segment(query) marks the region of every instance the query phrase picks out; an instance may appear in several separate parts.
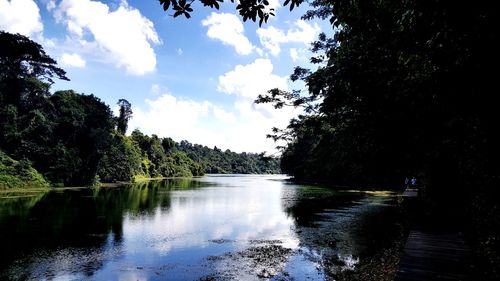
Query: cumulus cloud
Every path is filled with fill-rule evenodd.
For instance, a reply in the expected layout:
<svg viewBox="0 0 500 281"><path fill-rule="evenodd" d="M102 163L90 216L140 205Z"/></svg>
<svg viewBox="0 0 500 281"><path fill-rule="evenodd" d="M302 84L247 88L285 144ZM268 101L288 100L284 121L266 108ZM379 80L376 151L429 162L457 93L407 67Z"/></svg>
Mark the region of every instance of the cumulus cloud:
<svg viewBox="0 0 500 281"><path fill-rule="evenodd" d="M293 62L296 62L299 58L298 52L296 48L290 48L290 57L291 57Z"/></svg>
<svg viewBox="0 0 500 281"><path fill-rule="evenodd" d="M152 22L141 14L139 10L129 6L125 0L120 2L117 9L111 10L109 6L99 1L83 0L64 0L53 10L56 20L65 24L67 29L75 41L84 46L93 48L94 53L100 54L102 58L120 67L124 67L128 73L135 75L142 75L154 71L156 66L156 55L152 46L154 44L159 44L160 40Z"/></svg>
<svg viewBox="0 0 500 281"><path fill-rule="evenodd" d="M276 87L287 88L287 78L273 74L273 69L274 67L271 61L272 60L260 58L247 65L238 65L232 70L219 77L219 81L218 90L228 94L234 94L240 97L250 98L254 99L259 94L263 94L272 87Z"/></svg>
<svg viewBox="0 0 500 281"><path fill-rule="evenodd" d="M265 94L269 90L273 88L288 89L288 81L287 77L282 77L273 73L274 68L271 60L260 58L247 65L238 65L232 70L219 77L218 91L236 96L235 107L242 118L248 122L244 126L250 126L255 132L259 132L260 137L264 136L269 133L274 126L282 127L286 126L291 117L295 115L295 111L288 108L281 110L276 110L269 104L255 104L254 101L259 94Z"/></svg>
<svg viewBox="0 0 500 281"><path fill-rule="evenodd" d="M19 33L27 36L31 36L43 32L43 26L38 5L32 0L0 0L0 30L5 30L12 33Z"/></svg>
<svg viewBox="0 0 500 281"><path fill-rule="evenodd" d="M238 117L238 123L231 129L230 134L233 141L241 151L248 150L256 152L261 151L275 151L276 143L264 137L271 132L272 127L286 127L290 119L298 114L298 110L291 108L275 109L269 104L255 104L254 101L259 94L264 94L269 90L273 88L288 89L288 78L277 75L273 73L274 67L270 59L259 58L248 64L235 66L234 69L218 77L218 91L222 93L231 95L235 97L234 107Z"/></svg>
<svg viewBox="0 0 500 281"><path fill-rule="evenodd" d="M147 100L145 107L134 108L134 117L131 121L130 128L138 128L149 134L154 133L163 137L171 137L177 141L185 139L191 142L209 146L214 146L239 152L246 151L250 152L275 151L276 144L265 136L271 132L272 127L285 127L291 118L297 115L298 110L291 108L275 109L270 105L257 105L253 102L259 94L263 94L272 88L288 89L288 82L286 77L282 77L273 73L274 67L269 59L257 59L248 65L238 65L232 70L218 77L218 92L234 96L234 102L231 106L232 110L226 110L223 106L206 101L197 101L186 98L179 98L170 93L165 93L153 100Z"/></svg>
<svg viewBox="0 0 500 281"><path fill-rule="evenodd" d="M238 65L232 70L219 77L218 91L224 93L236 96L236 107L242 115L248 114L251 115L257 110L267 117L271 117L280 112L268 105L257 105L253 103L259 94L264 94L269 90L273 88L288 89L287 77L282 77L273 73L273 65L271 60L260 58L247 65Z"/></svg>
<svg viewBox="0 0 500 281"><path fill-rule="evenodd" d="M315 40L320 31L320 27L317 23L311 24L308 23L303 20L298 20L294 23L294 27L290 29L286 32L273 26L270 26L266 28L258 28L257 33L259 40L263 47L267 49L271 54L276 56L280 54L281 50L281 44L292 43L301 43L306 45L309 44Z"/></svg>
<svg viewBox="0 0 500 281"><path fill-rule="evenodd" d="M138 128L142 131L149 134L156 134L162 137L170 137L178 141L185 140L210 146L220 146L223 141L226 144L224 128L218 125L233 124L237 121L233 113L227 111L222 107L214 104L208 101L198 101L187 98L179 98L168 92L165 92L155 99L151 100L146 100L146 106L142 108L138 107L133 107L134 117L130 123L130 128Z"/></svg>
<svg viewBox="0 0 500 281"><path fill-rule="evenodd" d="M65 53L61 56L60 61L63 65L64 65L72 67L82 68L85 67L86 63L86 61L81 58L81 56L75 53L71 54Z"/></svg>
<svg viewBox="0 0 500 281"><path fill-rule="evenodd" d="M236 52L241 55L247 55L251 53L254 47L248 39L244 34L244 27L241 21L236 15L227 13L218 13L212 12L207 18L202 21L202 25L208 27L207 36L210 38L218 40L222 42L223 44L234 47Z"/></svg>
<svg viewBox="0 0 500 281"><path fill-rule="evenodd" d="M55 7L56 9L56 1L54 0L50 0L46 2L46 7L48 11L52 11Z"/></svg>
<svg viewBox="0 0 500 281"><path fill-rule="evenodd" d="M237 120L235 116L232 112L225 111L222 107L213 105L215 106L212 106L213 113L216 119L224 123L229 124L235 124Z"/></svg>
<svg viewBox="0 0 500 281"><path fill-rule="evenodd" d="M289 51L290 56L293 62L303 61L307 61L308 59L308 53L310 56L310 51L304 48L290 48Z"/></svg>

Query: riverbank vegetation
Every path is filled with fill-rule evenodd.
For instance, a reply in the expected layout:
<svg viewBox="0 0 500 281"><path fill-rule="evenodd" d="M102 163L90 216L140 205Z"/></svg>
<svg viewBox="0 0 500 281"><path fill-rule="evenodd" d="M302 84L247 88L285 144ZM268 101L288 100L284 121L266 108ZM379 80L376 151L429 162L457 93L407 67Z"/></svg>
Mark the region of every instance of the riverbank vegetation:
<svg viewBox="0 0 500 281"><path fill-rule="evenodd" d="M164 177L185 177L198 176L207 172L214 173L279 173L279 166L276 158L270 158L260 154L235 153L228 150L212 149L198 145L193 145L186 141L178 143L169 138L160 138L156 135L148 136L135 129L130 136L125 136L132 113L131 103L123 99L118 100L119 116L114 116L110 108L96 96L79 93L73 90L50 92L50 87L54 79L68 80L65 71L57 66L56 61L49 57L40 45L24 36L0 31L0 132L0 145L2 160L0 175L2 179L2 188L37 186L74 186L95 185L101 182L130 181L139 178Z"/></svg>
<svg viewBox="0 0 500 281"><path fill-rule="evenodd" d="M49 187L48 183L41 174L31 167L30 163L26 161L18 161L14 160L8 156L0 150L0 190L10 189L15 188L34 188L45 189Z"/></svg>
<svg viewBox="0 0 500 281"><path fill-rule="evenodd" d="M287 128L275 128L270 137L288 142L282 149L281 166L284 172L293 175L298 179L314 179L332 182L342 185L366 186L381 185L402 188L404 177L416 176L429 211L437 222L451 222L468 233L471 245L475 249L482 280L496 280L500 274L500 236L493 230L500 228L500 209L498 203L500 180L500 139L496 120L500 120L500 114L493 89L497 88L495 74L500 61L498 52L492 42L498 41L498 6L485 1L464 4L448 1L362 1L319 0L311 2L315 9L305 14L304 18L329 18L335 31L332 38L322 33L312 47L314 54L310 61L319 66L315 69L295 68L290 80L304 81L307 89L288 92L276 88L258 97L256 103L272 103L277 109L286 106L303 106L304 114L292 120Z"/></svg>

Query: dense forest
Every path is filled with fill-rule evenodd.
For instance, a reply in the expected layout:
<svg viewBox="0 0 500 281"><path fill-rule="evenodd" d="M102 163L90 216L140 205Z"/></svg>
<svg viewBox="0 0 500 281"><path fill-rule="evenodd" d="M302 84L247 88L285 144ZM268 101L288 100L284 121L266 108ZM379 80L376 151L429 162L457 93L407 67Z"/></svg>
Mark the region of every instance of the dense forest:
<svg viewBox="0 0 500 281"><path fill-rule="evenodd" d="M306 13L305 18L318 17L330 19L337 31L332 39L322 34L312 48L316 54L310 61L319 65L317 71L296 67L291 79L305 81L308 91L287 92L275 89L259 97L258 102L268 102L280 107L287 104L305 107L307 113L291 121L289 127L283 130L276 129L272 137L289 140L284 148L282 164L284 171L300 178L328 179L340 183L371 184L401 184L401 179L409 175L418 175L433 192L451 185L455 191L465 185L487 186L498 180L500 149L496 121L500 119L492 91L495 87L494 70L498 62L498 54L491 42L495 42L499 34L494 29L498 9L481 1L476 4L461 5L446 1L318 1L312 3L322 8Z"/></svg>
<svg viewBox="0 0 500 281"><path fill-rule="evenodd" d="M148 136L136 129L128 137L116 131L113 135L110 147L104 154L99 164L97 174L101 180L108 182L135 180L143 178L166 177L184 177L199 176L206 173L225 174L268 174L280 172L278 158L266 157L263 153L259 154L247 153L236 153L229 150L222 151L216 147L212 149L202 145L192 144L185 140L178 143L169 138L160 138L156 135Z"/></svg>
<svg viewBox="0 0 500 281"><path fill-rule="evenodd" d="M272 103L277 109L286 106L302 106L305 113L292 120L287 128L275 128L269 137L286 140L287 144L282 149L281 167L284 172L300 179L311 179L359 187L402 187L404 177L413 176L418 178L421 191L430 213L441 222L456 221L466 229L484 272L480 280L496 280L500 274L500 237L493 229L500 229L500 215L498 201L500 193L500 135L498 131L499 110L496 90L497 68L500 63L497 45L499 34L499 6L489 1L460 2L452 1L385 0L374 1L312 0L313 9L304 15L305 19L318 18L329 19L335 31L333 37L321 34L318 41L313 43L311 63L318 65L316 69L295 68L290 80L304 81L307 90L285 91L275 88L257 98L256 103Z"/></svg>
<svg viewBox="0 0 500 281"><path fill-rule="evenodd" d="M186 177L197 176L207 173L279 173L279 165L277 159L259 154L235 153L228 150L212 149L199 145L193 145L186 141L178 143L169 138L160 138L154 135L148 136L135 129L130 136L126 136L128 122L132 116L131 104L123 99L118 101L120 111L118 117L114 116L109 106L93 95L80 94L72 90L49 92L54 79L68 80L65 71L57 66L56 61L47 55L41 46L24 36L0 31L0 188L39 186L37 187L57 186L94 185L100 182L131 181L143 178L160 177Z"/></svg>

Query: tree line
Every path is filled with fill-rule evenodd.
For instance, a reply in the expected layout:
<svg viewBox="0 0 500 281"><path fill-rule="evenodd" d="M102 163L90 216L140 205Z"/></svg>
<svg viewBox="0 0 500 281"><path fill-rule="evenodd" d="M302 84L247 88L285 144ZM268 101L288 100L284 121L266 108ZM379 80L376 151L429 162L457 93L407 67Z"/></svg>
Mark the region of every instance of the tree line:
<svg viewBox="0 0 500 281"><path fill-rule="evenodd" d="M22 180L24 174L38 171L43 177L35 174L34 178L46 179L51 185L62 186L93 185L101 182L127 181L155 177L185 177L198 176L207 173L279 173L278 160L257 154L237 153L190 144L185 141L178 143L169 138L160 138L156 135L148 136L135 129L129 137L125 135L132 112L130 103L124 99L117 101L120 108L118 117L113 116L111 109L96 96L82 94L72 90L49 92L54 79L69 80L64 70L58 67L56 61L46 54L41 45L24 36L0 31L0 140L2 185L9 187L16 181Z"/></svg>

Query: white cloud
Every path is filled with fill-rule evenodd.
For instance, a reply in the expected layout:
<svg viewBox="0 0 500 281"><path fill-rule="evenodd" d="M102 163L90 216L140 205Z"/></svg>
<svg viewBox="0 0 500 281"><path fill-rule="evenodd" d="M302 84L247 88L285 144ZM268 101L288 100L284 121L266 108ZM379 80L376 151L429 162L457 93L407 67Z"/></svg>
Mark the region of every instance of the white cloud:
<svg viewBox="0 0 500 281"><path fill-rule="evenodd" d="M151 21L142 15L139 10L129 6L125 0L121 1L117 9L111 11L108 5L98 1L84 0L63 0L54 11L54 15L57 21L64 23L75 41L87 48L93 48L94 55L98 54L103 59L120 67L125 67L128 73L135 75L142 75L154 71L156 64L156 55L151 44L159 44L160 40ZM90 37L94 41L88 41Z"/></svg>
<svg viewBox="0 0 500 281"><path fill-rule="evenodd" d="M272 127L284 128L292 117L296 116L299 110L291 108L285 108L278 110L267 104L257 105L253 102L259 94L263 94L272 88L288 89L288 82L286 77L282 77L273 73L273 65L269 59L257 59L253 63L238 66L218 78L218 91L233 96L235 100L230 111L220 105L205 101L197 101L185 98L178 98L170 93L166 93L153 100L146 100L146 107L134 107L134 117L131 121L130 128L139 128L144 132L150 134L156 134L162 137L172 137L175 141L186 140L211 147L216 146L223 149L229 149L239 152L245 151L250 152L275 151L275 143L265 136L271 132Z"/></svg>
<svg viewBox="0 0 500 281"><path fill-rule="evenodd" d="M213 106L213 113L216 119L225 123L229 124L233 124L237 121L235 116L233 113L225 111L224 109L218 106Z"/></svg>
<svg viewBox="0 0 500 281"><path fill-rule="evenodd" d="M139 108L134 110L134 119L141 124L141 129L154 132L156 128L160 130L157 134L163 135L176 134L175 132L182 131L196 125L199 119L208 115L210 111L211 103L207 101L199 102L187 99L179 99L169 93L165 93L155 100L145 100L149 110L146 112ZM160 124L154 124L157 122L166 124L164 126L157 126ZM151 126L147 126L148 122ZM140 119L145 118L145 120Z"/></svg>
<svg viewBox="0 0 500 281"><path fill-rule="evenodd" d="M241 55L247 55L251 53L254 47L248 39L244 34L244 27L240 19L236 15L227 13L218 13L212 12L207 18L202 21L202 26L208 26L207 36L213 39L220 40L223 44L228 45L234 47L236 52Z"/></svg>
<svg viewBox="0 0 500 281"><path fill-rule="evenodd" d="M187 140L191 142L207 145L212 147L215 146L227 145L224 126L236 123L236 118L233 113L227 111L220 106L207 101L197 101L186 98L180 98L176 97L167 91L154 100L146 100L146 104L145 108L133 107L134 115L130 123L130 128L138 128L142 131L148 134L156 134L162 137L170 137L178 141L183 140Z"/></svg>
<svg viewBox="0 0 500 281"><path fill-rule="evenodd" d="M219 77L219 83L218 90L228 94L234 94L241 98L249 98L253 100L260 94L265 94L269 89L277 87L284 89L287 89L287 78L273 74L273 63L268 59L258 58L253 63L246 65L238 65L232 70Z"/></svg>
<svg viewBox="0 0 500 281"><path fill-rule="evenodd" d="M31 36L39 33L43 31L43 24L42 24L38 6L33 0L0 0L0 30L5 30L9 32L22 34L27 36Z"/></svg>
<svg viewBox="0 0 500 281"><path fill-rule="evenodd" d="M52 11L55 7L56 9L56 1L54 0L49 0L48 2L47 0L46 7L48 11Z"/></svg>
<svg viewBox="0 0 500 281"><path fill-rule="evenodd" d="M244 126L249 127L255 137L260 138L271 132L271 128L275 126L279 127L283 127L287 125L289 120L296 114L295 110L288 108L280 110L275 109L269 104L255 104L254 101L259 94L266 94L269 89L276 88L288 90L288 78L279 76L273 73L274 68L272 62L268 59L258 58L253 63L246 65L237 65L234 69L219 77L218 91L228 94L236 96L236 100L234 105L240 115L246 122ZM264 142L252 139L258 143L262 144Z"/></svg>
<svg viewBox="0 0 500 281"><path fill-rule="evenodd" d="M286 33L282 30L272 26L265 28L259 28L257 32L260 42L264 48L271 52L271 54L277 56L281 51L281 44L292 43L301 43L306 45L309 44L315 40L320 31L320 28L317 23L309 24L303 20L297 20L294 24L295 27L288 30Z"/></svg>
<svg viewBox="0 0 500 281"><path fill-rule="evenodd" d="M236 99L234 105L239 117L239 121L232 134L234 138L234 142L239 144L241 151L251 149L251 151L274 151L275 143L264 137L271 132L272 127L277 127L284 128L292 117L296 116L299 110L292 108L275 109L271 104L255 104L254 101L259 94L265 94L269 90L273 88L279 88L283 90L288 90L288 78L277 75L273 73L274 69L272 62L268 59L259 58L252 63L245 65L238 65L232 70L219 77L218 91L231 95L234 95Z"/></svg>
<svg viewBox="0 0 500 281"><path fill-rule="evenodd" d="M60 61L63 65L74 67L81 68L85 67L86 63L86 61L81 58L81 56L75 53L71 54L65 53L61 56Z"/></svg>
<svg viewBox="0 0 500 281"><path fill-rule="evenodd" d="M290 48L289 53L290 51L290 56L293 62L302 61L307 61L308 59L308 54L312 53L308 50L304 48Z"/></svg>
<svg viewBox="0 0 500 281"><path fill-rule="evenodd" d="M299 57L298 52L296 48L290 48L290 57L291 57L293 62L296 62L297 61Z"/></svg>
<svg viewBox="0 0 500 281"><path fill-rule="evenodd" d="M268 3L269 1L269 6L266 8L270 9L273 8L271 9L277 10L280 6L279 0L269 0Z"/></svg>
<svg viewBox="0 0 500 281"><path fill-rule="evenodd" d="M183 50L180 48L178 48L177 51L176 51L179 56L183 54Z"/></svg>

